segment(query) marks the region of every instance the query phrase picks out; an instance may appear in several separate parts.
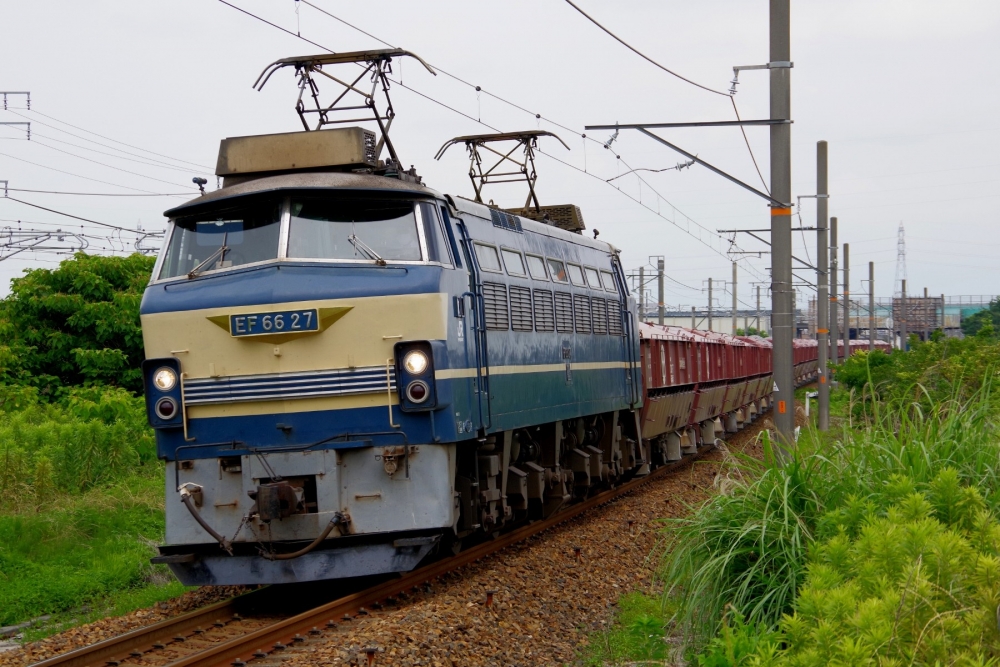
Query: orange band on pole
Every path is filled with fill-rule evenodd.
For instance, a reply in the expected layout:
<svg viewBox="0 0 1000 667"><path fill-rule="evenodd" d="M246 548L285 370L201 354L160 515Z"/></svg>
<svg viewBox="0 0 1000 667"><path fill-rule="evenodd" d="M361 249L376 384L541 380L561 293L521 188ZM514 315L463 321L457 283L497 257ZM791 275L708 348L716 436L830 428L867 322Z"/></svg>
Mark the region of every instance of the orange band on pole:
<svg viewBox="0 0 1000 667"><path fill-rule="evenodd" d="M817 329L817 333L823 334L827 334L830 333L829 329Z"/></svg>
<svg viewBox="0 0 1000 667"><path fill-rule="evenodd" d="M792 213L792 209L789 207L771 207L771 216L781 216L786 215L790 216Z"/></svg>
<svg viewBox="0 0 1000 667"><path fill-rule="evenodd" d="M778 409L779 413L784 414L786 413L786 402L782 400L778 402Z"/></svg>

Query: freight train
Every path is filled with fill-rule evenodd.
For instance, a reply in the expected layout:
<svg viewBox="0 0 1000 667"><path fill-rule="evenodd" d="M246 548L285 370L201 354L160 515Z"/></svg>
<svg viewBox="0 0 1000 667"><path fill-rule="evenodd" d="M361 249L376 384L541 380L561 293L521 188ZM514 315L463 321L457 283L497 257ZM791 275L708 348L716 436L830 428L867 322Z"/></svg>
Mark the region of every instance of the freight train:
<svg viewBox="0 0 1000 667"><path fill-rule="evenodd" d="M553 514L589 494L683 457L766 411L772 390L770 342L639 323L616 247L557 225L432 190L394 160L379 160L374 134L362 128L230 138L222 142L217 169L224 186L168 211L169 229L141 303L146 406L160 458L167 462L166 540L154 562L166 564L187 585L264 584L344 578L411 570L431 555L496 535L505 528ZM796 349L796 379L803 383L816 375L816 344L800 340Z"/></svg>

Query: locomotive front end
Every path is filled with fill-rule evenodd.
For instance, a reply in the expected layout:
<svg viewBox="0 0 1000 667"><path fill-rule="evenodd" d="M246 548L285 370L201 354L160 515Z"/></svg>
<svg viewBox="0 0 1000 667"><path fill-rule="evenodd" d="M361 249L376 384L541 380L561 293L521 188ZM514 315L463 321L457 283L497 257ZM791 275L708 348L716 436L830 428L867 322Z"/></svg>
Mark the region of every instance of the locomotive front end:
<svg viewBox="0 0 1000 667"><path fill-rule="evenodd" d="M413 175L370 159L370 133L353 129L225 140L219 159L226 186L167 212L171 226L141 308L146 360L143 366L149 422L156 431L159 456L166 461L166 541L155 561L165 563L187 585L274 583L348 577L409 570L416 566L457 522L458 508L452 489L456 466L454 444L457 427L469 417L453 404L448 383L437 381L456 361L447 343L452 296L465 289L453 270L456 247L445 224L441 198Z"/></svg>

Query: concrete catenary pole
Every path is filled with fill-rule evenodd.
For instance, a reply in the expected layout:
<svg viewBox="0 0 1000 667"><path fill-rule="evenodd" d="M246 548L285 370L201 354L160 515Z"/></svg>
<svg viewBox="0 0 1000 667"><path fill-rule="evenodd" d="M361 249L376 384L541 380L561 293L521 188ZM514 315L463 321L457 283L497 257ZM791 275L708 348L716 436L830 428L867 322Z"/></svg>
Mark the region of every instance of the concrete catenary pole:
<svg viewBox="0 0 1000 667"><path fill-rule="evenodd" d="M663 258L657 259L658 285L658 323L662 326L664 323L665 308L664 299L664 273L665 263Z"/></svg>
<svg viewBox="0 0 1000 667"><path fill-rule="evenodd" d="M640 321L645 321L645 267L640 265L639 274L639 286L638 291L639 297L638 312Z"/></svg>
<svg viewBox="0 0 1000 667"><path fill-rule="evenodd" d="M844 279L843 288L843 300L844 324L842 334L844 359L846 360L850 353L849 343L850 337L850 304L849 259L849 244L845 243L843 246L843 275Z"/></svg>
<svg viewBox="0 0 1000 667"><path fill-rule="evenodd" d="M777 123L770 125L770 178L772 198L778 202L771 207L772 306L771 331L773 346L774 403L776 407L773 420L779 437L787 447L794 443L795 412L794 395L792 286L791 185L791 136L790 87L791 67L790 44L790 0L769 0L769 40L770 118Z"/></svg>
<svg viewBox="0 0 1000 667"><path fill-rule="evenodd" d="M757 331L757 335L760 335L761 330L760 313L760 287L758 284L756 287L756 302L755 323L755 327Z"/></svg>
<svg viewBox="0 0 1000 667"><path fill-rule="evenodd" d="M818 383L818 427L822 432L829 429L829 375L828 370L829 338L828 247L828 145L826 141L818 141L817 146L817 295L816 303L817 315L818 365L819 372Z"/></svg>
<svg viewBox="0 0 1000 667"><path fill-rule="evenodd" d="M876 333L875 301L874 294L874 262L869 261L869 352L874 351L875 347Z"/></svg>
<svg viewBox="0 0 1000 667"><path fill-rule="evenodd" d="M928 288L924 287L924 302L922 310L922 314L924 321L924 342L929 341L930 333L930 319L929 315L930 311L928 296ZM935 316L936 314L936 307L935 309Z"/></svg>
<svg viewBox="0 0 1000 667"><path fill-rule="evenodd" d="M737 292L737 264L734 260L732 263L732 335L736 337L738 328L737 315L738 311Z"/></svg>
<svg viewBox="0 0 1000 667"><path fill-rule="evenodd" d="M904 278L901 282L901 300L900 329L901 333L900 338L900 349L905 352L907 348L907 338L908 334L907 329L907 304L906 281Z"/></svg>
<svg viewBox="0 0 1000 667"><path fill-rule="evenodd" d="M697 328L696 315L696 310L695 306L691 306L691 326L692 330Z"/></svg>
<svg viewBox="0 0 1000 667"><path fill-rule="evenodd" d="M944 334L946 325L945 318L945 295L941 293L940 297L941 309L941 324L940 328L943 335Z"/></svg>
<svg viewBox="0 0 1000 667"><path fill-rule="evenodd" d="M709 277L708 282L708 296L707 329L712 332L713 324L713 312L712 308L713 292L713 279Z"/></svg>
<svg viewBox="0 0 1000 667"><path fill-rule="evenodd" d="M837 231L837 218L833 216L830 220L830 265L829 269L830 287L829 311L830 331L830 363L835 366L838 362L839 315L838 300L838 290Z"/></svg>

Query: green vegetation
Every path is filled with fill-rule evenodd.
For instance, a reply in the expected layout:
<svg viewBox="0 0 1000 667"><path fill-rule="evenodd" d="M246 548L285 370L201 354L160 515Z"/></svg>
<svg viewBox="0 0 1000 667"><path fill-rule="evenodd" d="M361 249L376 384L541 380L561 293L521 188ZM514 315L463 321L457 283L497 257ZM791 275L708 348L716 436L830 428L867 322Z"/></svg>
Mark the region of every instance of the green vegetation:
<svg viewBox="0 0 1000 667"><path fill-rule="evenodd" d="M966 336L984 336L995 337L997 331L1000 331L1000 299L992 299L988 308L977 312L967 317L963 317L961 324L961 329Z"/></svg>
<svg viewBox="0 0 1000 667"><path fill-rule="evenodd" d="M581 662L588 667L598 667L608 664L619 664L642 660L664 660L669 657L670 645L665 641L663 629L670 614L665 612L661 600L641 593L634 592L624 595L619 601L614 627L592 637Z"/></svg>
<svg viewBox="0 0 1000 667"><path fill-rule="evenodd" d="M0 625L20 623L46 613L56 615L45 631L51 631L70 618L85 620L151 603L183 591L162 566L154 568L148 562L163 534L163 467L156 459L154 434L147 424L138 366L143 354L137 307L153 261L146 257L112 258L80 255L51 270L32 270L13 282L11 295L0 302Z"/></svg>
<svg viewBox="0 0 1000 667"><path fill-rule="evenodd" d="M737 330L737 336L759 336L763 338L767 338L769 336L768 332L758 329L754 327L748 327L747 329L739 328Z"/></svg>
<svg viewBox="0 0 1000 667"><path fill-rule="evenodd" d="M889 356L878 352L853 357L836 372L842 388L833 394L834 428L826 434L805 428L788 460L778 460L765 436L765 461L733 456L727 473L732 483L686 518L667 521L663 532L669 543L660 572L671 613L661 633L683 643L691 663L711 667L746 665L985 665L1000 662L997 610L1000 597L1000 405L993 391L1000 346L990 334L962 340L938 339L914 345L911 352ZM634 653L630 660L651 659Z"/></svg>

